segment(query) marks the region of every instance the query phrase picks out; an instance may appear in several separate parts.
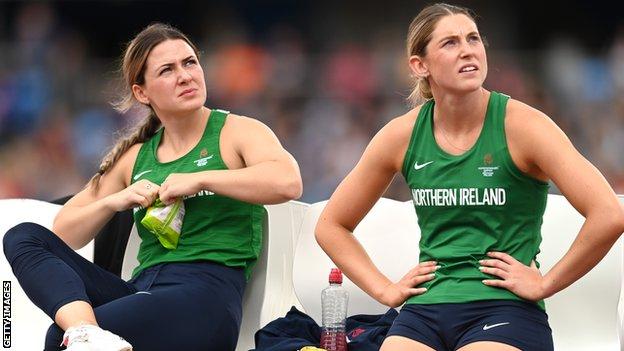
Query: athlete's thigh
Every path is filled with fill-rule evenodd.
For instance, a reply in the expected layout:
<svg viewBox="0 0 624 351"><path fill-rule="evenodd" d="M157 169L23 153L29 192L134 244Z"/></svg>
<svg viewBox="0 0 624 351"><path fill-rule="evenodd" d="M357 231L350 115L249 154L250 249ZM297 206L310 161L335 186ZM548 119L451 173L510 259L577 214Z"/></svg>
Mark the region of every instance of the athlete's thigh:
<svg viewBox="0 0 624 351"><path fill-rule="evenodd" d="M495 342L489 342L482 341L478 342L474 342L458 349L457 351L519 351L520 349L506 344Z"/></svg>
<svg viewBox="0 0 624 351"><path fill-rule="evenodd" d="M226 302L212 299L207 294L178 287L152 291L141 291L98 307L95 312L98 323L104 328L127 339L136 350L148 350L153 351L178 349L188 351L221 350L225 351L234 349L238 335L239 322L236 315Z"/></svg>
<svg viewBox="0 0 624 351"><path fill-rule="evenodd" d="M137 290L130 284L108 271L87 260L71 248L50 230L38 224L32 223L21 223L8 231L4 241L5 252L15 274L23 288L33 302L53 318L59 306L59 301L64 302L88 299L94 307L133 293Z"/></svg>
<svg viewBox="0 0 624 351"><path fill-rule="evenodd" d="M398 336L390 336L385 339L379 351L435 351L434 349L427 346L419 342L413 340L406 337Z"/></svg>
<svg viewBox="0 0 624 351"><path fill-rule="evenodd" d="M545 312L535 304L518 301L484 301L467 304L466 306L478 312L471 315L472 322L468 328L462 328L460 336L455 347L459 350L516 350L553 351L552 332L548 324L548 318Z"/></svg>

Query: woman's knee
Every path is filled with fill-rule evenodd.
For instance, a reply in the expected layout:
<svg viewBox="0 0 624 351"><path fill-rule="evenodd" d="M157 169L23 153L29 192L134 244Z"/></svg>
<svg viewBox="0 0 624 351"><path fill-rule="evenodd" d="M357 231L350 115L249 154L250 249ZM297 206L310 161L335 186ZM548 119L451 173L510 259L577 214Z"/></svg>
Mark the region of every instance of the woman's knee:
<svg viewBox="0 0 624 351"><path fill-rule="evenodd" d="M50 238L50 234L54 235L50 230L38 224L27 222L25 223L21 223L8 230L3 237L3 248L5 255L10 262L12 257L18 249L24 245L40 245Z"/></svg>

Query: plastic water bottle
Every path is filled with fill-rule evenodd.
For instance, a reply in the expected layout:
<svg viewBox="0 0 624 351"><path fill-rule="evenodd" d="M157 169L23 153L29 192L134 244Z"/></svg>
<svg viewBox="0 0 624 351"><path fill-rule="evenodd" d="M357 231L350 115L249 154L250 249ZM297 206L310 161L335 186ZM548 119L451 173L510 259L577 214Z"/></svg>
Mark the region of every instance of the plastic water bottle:
<svg viewBox="0 0 624 351"><path fill-rule="evenodd" d="M345 325L347 313L348 293L342 286L342 272L337 268L332 268L329 277L329 286L323 290L321 295L322 309L322 321L321 342L320 347L328 351L347 351L346 334Z"/></svg>

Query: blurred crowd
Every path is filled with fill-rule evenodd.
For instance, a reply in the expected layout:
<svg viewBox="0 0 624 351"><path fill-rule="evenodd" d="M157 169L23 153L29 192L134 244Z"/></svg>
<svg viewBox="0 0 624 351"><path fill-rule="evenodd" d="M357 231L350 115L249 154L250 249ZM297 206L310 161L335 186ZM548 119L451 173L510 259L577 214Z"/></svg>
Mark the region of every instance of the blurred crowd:
<svg viewBox="0 0 624 351"><path fill-rule="evenodd" d="M405 24L400 30L381 29L364 42L336 41L320 49L304 38L295 26L275 25L262 40L250 40L232 28L223 28L193 39L204 52L201 59L206 75L209 107L220 108L259 119L271 127L285 146L299 162L304 182L303 201L312 202L327 199L341 180L356 163L370 139L388 120L409 110L406 100L411 86L403 45ZM140 110L119 116L110 106L115 90L115 59L96 55L90 51L86 37L78 31L59 24L54 9L46 3L24 3L13 23L11 34L0 42L0 198L23 197L49 200L77 192L95 172L102 157L122 130L140 118ZM571 37L560 36L540 52L513 52L488 48L489 76L485 87L506 93L545 112L566 132L579 151L600 169L618 193L624 193L624 30L623 26L609 47L599 53L587 51ZM388 190L385 197L407 200L410 196L399 175Z"/></svg>

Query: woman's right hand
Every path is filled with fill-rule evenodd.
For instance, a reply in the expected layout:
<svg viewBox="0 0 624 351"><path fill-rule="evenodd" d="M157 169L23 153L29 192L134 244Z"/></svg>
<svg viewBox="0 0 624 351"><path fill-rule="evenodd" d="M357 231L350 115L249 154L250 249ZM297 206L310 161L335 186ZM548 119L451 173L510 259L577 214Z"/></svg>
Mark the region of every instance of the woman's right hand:
<svg viewBox="0 0 624 351"><path fill-rule="evenodd" d="M380 296L380 302L390 307L397 307L403 304L406 300L412 296L419 295L424 293L428 290L425 288L416 287L423 283L434 279L435 275L434 273L438 268L436 261L428 261L426 262L422 262L412 269L402 278L398 282L387 285Z"/></svg>
<svg viewBox="0 0 624 351"><path fill-rule="evenodd" d="M158 197L159 189L160 187L156 184L147 180L143 179L132 184L121 191L110 195L106 198L108 206L112 209L117 212L140 206L147 209Z"/></svg>

